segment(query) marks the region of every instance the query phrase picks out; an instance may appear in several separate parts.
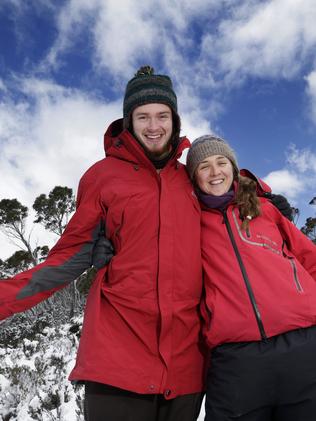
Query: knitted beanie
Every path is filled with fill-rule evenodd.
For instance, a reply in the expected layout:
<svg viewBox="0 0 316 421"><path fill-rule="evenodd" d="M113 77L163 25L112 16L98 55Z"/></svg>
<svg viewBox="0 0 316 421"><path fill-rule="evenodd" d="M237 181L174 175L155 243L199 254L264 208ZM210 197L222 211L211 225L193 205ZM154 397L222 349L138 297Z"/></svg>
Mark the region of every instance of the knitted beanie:
<svg viewBox="0 0 316 421"><path fill-rule="evenodd" d="M153 67L147 66L142 66L137 72L133 78L127 83L123 105L123 115L124 119L128 120L131 113L136 107L150 103L160 103L168 105L177 116L177 98L173 88L171 79L165 75L155 75Z"/></svg>
<svg viewBox="0 0 316 421"><path fill-rule="evenodd" d="M215 155L220 155L224 156L230 160L233 166L234 170L234 177L236 177L239 172L236 156L234 152L228 144L222 139L216 136L212 135L203 135L192 142L191 148L189 150L187 157L186 167L190 177L193 181L195 171L199 164L201 162L208 157Z"/></svg>

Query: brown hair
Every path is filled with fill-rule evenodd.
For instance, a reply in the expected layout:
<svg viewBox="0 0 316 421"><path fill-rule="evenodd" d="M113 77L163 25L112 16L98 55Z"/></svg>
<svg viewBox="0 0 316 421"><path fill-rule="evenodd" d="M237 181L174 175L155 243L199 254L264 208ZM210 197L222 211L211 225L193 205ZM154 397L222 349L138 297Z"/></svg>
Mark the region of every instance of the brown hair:
<svg viewBox="0 0 316 421"><path fill-rule="evenodd" d="M248 229L250 220L260 215L260 202L257 195L256 190L257 183L253 180L249 178L244 176L238 175L238 190L236 196L236 203L239 209L240 216L242 220L242 229L246 230Z"/></svg>

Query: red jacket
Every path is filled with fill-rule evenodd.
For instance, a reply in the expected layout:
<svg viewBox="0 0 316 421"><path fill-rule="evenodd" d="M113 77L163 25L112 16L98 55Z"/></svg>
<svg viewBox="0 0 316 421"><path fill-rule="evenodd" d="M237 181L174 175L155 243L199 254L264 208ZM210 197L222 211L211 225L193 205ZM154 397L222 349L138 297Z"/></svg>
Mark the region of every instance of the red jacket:
<svg viewBox="0 0 316 421"><path fill-rule="evenodd" d="M201 323L199 307L202 286L200 240L200 209L184 167L177 160L183 149L190 145L187 139L182 139L175 157L169 161L159 174L145 155L143 150L128 131L121 132L121 119L111 124L105 136L106 158L96 163L84 174L79 185L77 210L60 239L44 263L7 281L0 282L0 316L5 317L15 312L22 311L47 297L71 280L90 265L91 254L101 221L105 220L107 237L113 242L116 253L108 267L99 271L88 296L76 365L70 376L71 380L89 380L103 383L140 393L164 393L167 398L202 391L205 360L199 338Z"/></svg>
<svg viewBox="0 0 316 421"><path fill-rule="evenodd" d="M202 256L206 296L203 314L206 322L203 331L210 348L228 342L256 341L298 328L303 328L316 324L316 246L306 237L267 200L261 197L262 215L250 221L248 232L242 231L238 209L231 204L225 212L209 209L202 210Z"/></svg>

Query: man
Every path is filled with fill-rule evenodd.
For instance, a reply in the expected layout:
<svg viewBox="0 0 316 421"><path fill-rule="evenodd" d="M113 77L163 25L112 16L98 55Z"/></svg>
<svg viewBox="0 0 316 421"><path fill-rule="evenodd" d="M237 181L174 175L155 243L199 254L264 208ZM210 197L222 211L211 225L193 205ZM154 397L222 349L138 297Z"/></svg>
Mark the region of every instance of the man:
<svg viewBox="0 0 316 421"><path fill-rule="evenodd" d="M7 281L0 282L0 317L3 318L34 305L74 279L90 265L92 251L101 226L105 223L107 236L114 245L115 255L110 264L99 271L88 296L82 333L76 365L70 376L71 380L84 381L86 385L85 409L87 421L119 420L192 421L197 419L201 405L205 368L205 350L200 339L200 322L199 306L202 289L200 243L200 209L184 167L177 159L190 144L186 138L179 139L180 119L177 112L177 100L170 78L164 75L156 75L149 66L140 69L127 85L123 104L124 118L111 124L105 135L106 158L98 162L85 173L79 184L77 209L61 238L52 250L45 262Z"/></svg>

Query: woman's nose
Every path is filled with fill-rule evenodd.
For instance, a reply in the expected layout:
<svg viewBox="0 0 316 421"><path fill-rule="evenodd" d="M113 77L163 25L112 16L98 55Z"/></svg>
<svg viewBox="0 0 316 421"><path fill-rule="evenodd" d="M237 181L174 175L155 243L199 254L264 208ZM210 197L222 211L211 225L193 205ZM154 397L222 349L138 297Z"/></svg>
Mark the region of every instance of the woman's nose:
<svg viewBox="0 0 316 421"><path fill-rule="evenodd" d="M217 166L211 165L209 168L209 172L210 176L216 176L219 172L219 170Z"/></svg>

